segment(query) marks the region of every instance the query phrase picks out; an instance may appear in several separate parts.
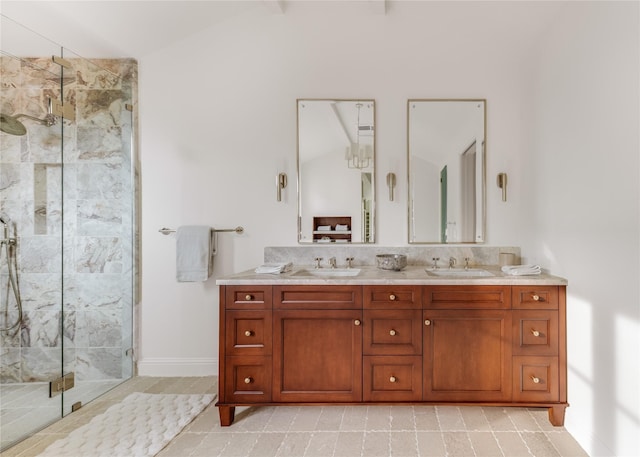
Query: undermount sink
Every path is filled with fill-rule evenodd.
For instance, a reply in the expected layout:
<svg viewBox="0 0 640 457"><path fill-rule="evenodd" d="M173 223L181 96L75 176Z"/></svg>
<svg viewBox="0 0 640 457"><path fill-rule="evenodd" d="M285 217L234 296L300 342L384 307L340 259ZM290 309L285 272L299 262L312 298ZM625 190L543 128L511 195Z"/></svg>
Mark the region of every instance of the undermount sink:
<svg viewBox="0 0 640 457"><path fill-rule="evenodd" d="M488 271L483 269L471 268L466 269L462 268L443 268L441 269L426 269L427 273L438 276L447 277L445 276L456 277L487 277L494 276L494 274Z"/></svg>
<svg viewBox="0 0 640 457"><path fill-rule="evenodd" d="M332 269L328 268L324 269L303 269L296 272L290 276L317 277L351 277L358 276L361 270L357 268L342 269L338 268Z"/></svg>

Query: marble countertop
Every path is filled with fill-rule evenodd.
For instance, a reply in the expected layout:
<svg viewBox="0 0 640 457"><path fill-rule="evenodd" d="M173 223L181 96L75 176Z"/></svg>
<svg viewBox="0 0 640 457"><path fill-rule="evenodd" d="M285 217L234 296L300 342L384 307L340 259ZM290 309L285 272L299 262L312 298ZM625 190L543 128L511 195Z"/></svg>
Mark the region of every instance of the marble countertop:
<svg viewBox="0 0 640 457"><path fill-rule="evenodd" d="M314 266L295 266L290 272L279 274L256 274L253 269L216 279L216 285L272 285L279 284L302 285L376 285L395 284L418 285L567 285L567 279L543 273L539 275L525 276L514 276L506 275L501 271L499 266L473 266L477 268L489 271L493 276L470 277L464 276L437 276L431 273L431 268L424 266L408 266L402 271L396 271L382 270L372 266L359 266L353 268L361 270L357 276L336 276L318 277L305 274L305 271L314 271ZM445 273L448 268L442 267L438 270Z"/></svg>

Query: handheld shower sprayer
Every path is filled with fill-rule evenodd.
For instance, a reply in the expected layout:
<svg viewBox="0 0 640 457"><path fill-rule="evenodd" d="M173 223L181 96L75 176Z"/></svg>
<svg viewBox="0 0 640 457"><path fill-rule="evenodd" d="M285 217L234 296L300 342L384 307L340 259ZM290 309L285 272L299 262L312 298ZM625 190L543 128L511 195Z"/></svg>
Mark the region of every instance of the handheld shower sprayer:
<svg viewBox="0 0 640 457"><path fill-rule="evenodd" d="M6 290L6 299L2 313L4 317L3 322L4 326L0 327L0 332L10 331L17 327L22 323L23 313L20 293L18 284L18 280L16 248L17 240L9 236L9 225L6 220L0 217L0 222L3 227L3 237L0 241L0 248L4 247L8 273L8 282ZM16 321L10 325L7 324L9 312L10 291L12 290L18 315ZM0 260L2 257L2 250L0 250Z"/></svg>

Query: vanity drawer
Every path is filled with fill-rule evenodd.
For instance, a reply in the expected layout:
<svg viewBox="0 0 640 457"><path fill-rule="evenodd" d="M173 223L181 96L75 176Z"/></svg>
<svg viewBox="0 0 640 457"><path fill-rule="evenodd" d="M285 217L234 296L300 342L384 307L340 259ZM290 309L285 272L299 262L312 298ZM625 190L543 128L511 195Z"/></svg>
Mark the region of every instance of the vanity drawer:
<svg viewBox="0 0 640 457"><path fill-rule="evenodd" d="M547 355L554 356L558 355L558 311L548 310L514 310L512 316L514 341L513 350L513 355Z"/></svg>
<svg viewBox="0 0 640 457"><path fill-rule="evenodd" d="M378 401L382 402L393 401L420 401L422 397L422 358L418 356L364 356L363 361L363 380L364 384L363 395L363 401Z"/></svg>
<svg viewBox="0 0 640 457"><path fill-rule="evenodd" d="M507 309L511 308L511 296L510 287L506 286L425 286L423 289L423 304L425 308L432 309Z"/></svg>
<svg viewBox="0 0 640 457"><path fill-rule="evenodd" d="M302 285L298 286L282 285L277 285L273 287L274 307L280 309L319 309L323 310L332 309L362 309L362 286L336 285L330 287L319 285Z"/></svg>
<svg viewBox="0 0 640 457"><path fill-rule="evenodd" d="M402 310L364 310L363 339L363 353L367 355L420 355L422 351L422 327L421 310L400 309Z"/></svg>
<svg viewBox="0 0 640 457"><path fill-rule="evenodd" d="M225 401L228 403L233 402L262 403L271 401L272 371L272 357L248 356L240 357L226 357L225 378Z"/></svg>
<svg viewBox="0 0 640 457"><path fill-rule="evenodd" d="M378 286L364 286L364 307L371 309L421 309L421 304L422 289L420 286L386 285Z"/></svg>
<svg viewBox="0 0 640 457"><path fill-rule="evenodd" d="M272 305L272 286L268 286L258 285L254 286L250 285L244 285L240 286L225 286L226 309L271 309Z"/></svg>
<svg viewBox="0 0 640 457"><path fill-rule="evenodd" d="M513 400L517 402L534 401L559 401L558 357L532 356L518 356L514 358L513 371Z"/></svg>
<svg viewBox="0 0 640 457"><path fill-rule="evenodd" d="M230 310L226 313L225 343L227 355L271 355L272 349L272 316L271 311L260 311Z"/></svg>
<svg viewBox="0 0 640 457"><path fill-rule="evenodd" d="M512 286L512 300L514 309L558 309L559 297L558 286Z"/></svg>

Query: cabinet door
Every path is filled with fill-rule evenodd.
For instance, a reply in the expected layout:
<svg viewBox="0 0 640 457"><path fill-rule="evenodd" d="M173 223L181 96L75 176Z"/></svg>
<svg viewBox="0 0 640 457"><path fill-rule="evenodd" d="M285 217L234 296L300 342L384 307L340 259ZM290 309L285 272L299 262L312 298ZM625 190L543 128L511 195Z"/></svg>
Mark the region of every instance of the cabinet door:
<svg viewBox="0 0 640 457"><path fill-rule="evenodd" d="M512 355L511 336L512 329L510 312L498 310L425 310L423 322L425 326L423 330L424 340L423 346L424 356L424 401L507 401L511 399L511 359Z"/></svg>
<svg viewBox="0 0 640 457"><path fill-rule="evenodd" d="M362 310L279 310L274 312L273 349L273 400L277 402L356 402L362 400Z"/></svg>

